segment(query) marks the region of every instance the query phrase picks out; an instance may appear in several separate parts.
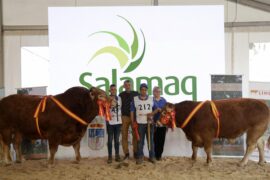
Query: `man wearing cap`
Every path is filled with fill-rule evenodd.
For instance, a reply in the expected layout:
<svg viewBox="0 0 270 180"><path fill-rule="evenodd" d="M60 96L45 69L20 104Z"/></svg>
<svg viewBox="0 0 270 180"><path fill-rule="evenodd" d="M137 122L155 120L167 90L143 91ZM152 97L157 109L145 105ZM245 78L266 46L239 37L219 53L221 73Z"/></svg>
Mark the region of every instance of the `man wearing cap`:
<svg viewBox="0 0 270 180"><path fill-rule="evenodd" d="M153 97L147 95L148 86L144 83L143 82L140 86L140 93L139 95L134 97L130 107L131 115L131 119L133 123L134 124L138 123L137 124L139 136L138 147L138 156L136 162L137 164L141 164L143 161L144 156L143 152L145 137L146 135L147 139L149 152L149 161L153 163L155 163L155 158L154 143L153 136L154 132L154 128L153 121L151 117L160 109L158 109L154 112L153 113L154 104Z"/></svg>
<svg viewBox="0 0 270 180"><path fill-rule="evenodd" d="M124 84L125 91L122 92L118 95L121 97L122 103L121 111L122 115L122 146L124 154L125 154L124 159L124 160L129 158L128 138L129 127L133 124L132 123L130 116L130 105L133 99L133 97L138 95L138 92L132 90L131 86L132 86L130 81L125 79ZM133 141L132 139L134 157L136 158L137 152L137 143L136 138L134 134L134 131L132 131Z"/></svg>

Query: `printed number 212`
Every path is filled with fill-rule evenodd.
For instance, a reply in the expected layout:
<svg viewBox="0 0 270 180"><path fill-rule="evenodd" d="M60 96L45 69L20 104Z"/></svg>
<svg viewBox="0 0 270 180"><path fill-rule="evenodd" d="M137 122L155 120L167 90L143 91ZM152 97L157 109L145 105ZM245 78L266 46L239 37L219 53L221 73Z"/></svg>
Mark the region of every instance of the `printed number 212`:
<svg viewBox="0 0 270 180"><path fill-rule="evenodd" d="M139 108L141 110L150 110L150 104L145 104L141 105L140 103Z"/></svg>

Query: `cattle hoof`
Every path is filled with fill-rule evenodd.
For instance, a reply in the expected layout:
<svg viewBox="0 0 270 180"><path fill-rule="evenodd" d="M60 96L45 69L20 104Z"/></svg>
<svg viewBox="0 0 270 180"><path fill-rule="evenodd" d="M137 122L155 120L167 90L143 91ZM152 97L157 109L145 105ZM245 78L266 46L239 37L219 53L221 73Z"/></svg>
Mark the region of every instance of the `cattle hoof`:
<svg viewBox="0 0 270 180"><path fill-rule="evenodd" d="M238 165L240 167L244 167L246 164L243 162L239 162Z"/></svg>
<svg viewBox="0 0 270 180"><path fill-rule="evenodd" d="M212 162L207 162L206 161L205 166L210 167L212 166Z"/></svg>
<svg viewBox="0 0 270 180"><path fill-rule="evenodd" d="M55 166L55 164L48 164L47 167L50 168L54 168Z"/></svg>
<svg viewBox="0 0 270 180"><path fill-rule="evenodd" d="M262 161L257 163L261 166L265 166L267 162L266 161Z"/></svg>
<svg viewBox="0 0 270 180"><path fill-rule="evenodd" d="M77 160L75 160L71 162L74 164L79 164L81 162Z"/></svg>
<svg viewBox="0 0 270 180"><path fill-rule="evenodd" d="M22 163L22 162L23 161L19 160L14 161L19 164Z"/></svg>
<svg viewBox="0 0 270 180"><path fill-rule="evenodd" d="M4 166L9 166L13 163L9 162L6 162L5 161Z"/></svg>

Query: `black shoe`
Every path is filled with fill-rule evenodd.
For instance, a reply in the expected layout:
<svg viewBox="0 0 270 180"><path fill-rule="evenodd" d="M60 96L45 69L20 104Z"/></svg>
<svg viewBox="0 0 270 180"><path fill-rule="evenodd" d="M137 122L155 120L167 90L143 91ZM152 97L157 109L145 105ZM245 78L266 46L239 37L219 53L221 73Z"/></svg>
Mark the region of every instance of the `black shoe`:
<svg viewBox="0 0 270 180"><path fill-rule="evenodd" d="M143 163L143 158L139 158L136 160L136 164L138 164L138 165Z"/></svg>
<svg viewBox="0 0 270 180"><path fill-rule="evenodd" d="M108 164L111 164L112 162L112 157L109 157L107 161Z"/></svg>
<svg viewBox="0 0 270 180"><path fill-rule="evenodd" d="M138 157L138 156L137 152L134 152L133 155L134 159L137 159Z"/></svg>
<svg viewBox="0 0 270 180"><path fill-rule="evenodd" d="M120 155L116 155L115 158L116 163L117 162L121 162L121 160Z"/></svg>
<svg viewBox="0 0 270 180"><path fill-rule="evenodd" d="M156 163L156 159L154 158L149 158L149 161L154 164Z"/></svg>
<svg viewBox="0 0 270 180"><path fill-rule="evenodd" d="M157 162L158 161L161 161L162 158L160 157L156 157Z"/></svg>
<svg viewBox="0 0 270 180"><path fill-rule="evenodd" d="M123 160L125 160L129 159L129 153L126 153Z"/></svg>

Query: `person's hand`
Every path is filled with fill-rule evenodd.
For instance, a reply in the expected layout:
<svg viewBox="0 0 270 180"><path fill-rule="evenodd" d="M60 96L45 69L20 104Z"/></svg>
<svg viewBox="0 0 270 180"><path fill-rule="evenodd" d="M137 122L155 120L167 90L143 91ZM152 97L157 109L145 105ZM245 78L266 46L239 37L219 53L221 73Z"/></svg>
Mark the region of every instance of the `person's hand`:
<svg viewBox="0 0 270 180"><path fill-rule="evenodd" d="M162 127L164 125L158 120L156 123L158 127Z"/></svg>
<svg viewBox="0 0 270 180"><path fill-rule="evenodd" d="M138 123L135 121L133 121L132 124L133 129L137 129L138 127Z"/></svg>
<svg viewBox="0 0 270 180"><path fill-rule="evenodd" d="M148 113L147 116L147 122L149 123L153 123L153 117L152 113Z"/></svg>
<svg viewBox="0 0 270 180"><path fill-rule="evenodd" d="M111 97L110 98L110 103L111 101L110 106L112 108L117 106L117 102L115 98Z"/></svg>

